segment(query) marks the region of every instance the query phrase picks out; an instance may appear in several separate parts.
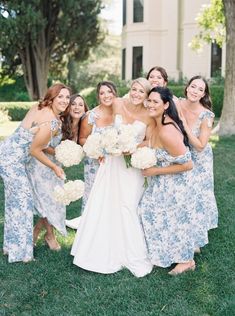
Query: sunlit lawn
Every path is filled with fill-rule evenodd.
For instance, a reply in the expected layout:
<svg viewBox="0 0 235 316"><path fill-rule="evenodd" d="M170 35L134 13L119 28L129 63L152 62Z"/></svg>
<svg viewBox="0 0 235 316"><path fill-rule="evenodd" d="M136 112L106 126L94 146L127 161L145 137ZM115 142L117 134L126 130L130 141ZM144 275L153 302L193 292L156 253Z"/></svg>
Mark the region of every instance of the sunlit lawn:
<svg viewBox="0 0 235 316"><path fill-rule="evenodd" d="M220 213L219 228L210 232L210 243L203 249L201 254L195 256L197 266L196 270L173 278L167 274L168 270L155 268L151 274L141 279L135 278L129 271L125 270L109 275L104 275L88 272L73 265L70 250L74 236L74 231L70 229L66 238L58 236L63 249L59 252L52 252L45 245L41 235L39 243L35 250L36 261L28 264L18 263L8 265L6 256L0 255L0 315L110 315L153 316L157 315L188 316L235 316L235 310L235 174L235 142L234 137L218 139L215 135L212 139L214 153L215 187L216 196ZM0 180L0 242L2 246L3 232L3 198L3 185ZM66 217L71 218L80 214L80 201L69 205ZM69 179L82 178L82 166L70 168L66 172Z"/></svg>

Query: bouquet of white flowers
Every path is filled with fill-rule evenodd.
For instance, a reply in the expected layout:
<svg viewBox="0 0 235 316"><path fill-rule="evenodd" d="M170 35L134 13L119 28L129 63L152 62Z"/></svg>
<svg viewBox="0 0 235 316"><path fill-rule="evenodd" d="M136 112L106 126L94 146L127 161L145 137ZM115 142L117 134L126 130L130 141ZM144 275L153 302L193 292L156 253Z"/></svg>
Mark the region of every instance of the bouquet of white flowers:
<svg viewBox="0 0 235 316"><path fill-rule="evenodd" d="M74 165L78 165L81 161L84 156L82 147L74 142L75 141L67 140L63 140L55 149L55 155L56 159L66 167L69 167Z"/></svg>
<svg viewBox="0 0 235 316"><path fill-rule="evenodd" d="M120 156L122 153L122 151L119 145L119 138L118 131L116 128L112 127L107 129L106 129L102 132L101 137L101 145L106 153L112 155L116 156Z"/></svg>
<svg viewBox="0 0 235 316"><path fill-rule="evenodd" d="M156 165L157 160L156 158L155 151L152 149L148 147L143 147L139 148L132 154L131 159L131 165L135 168L140 169L144 169L149 168L155 165ZM147 182L147 179L145 176L145 180L144 185L146 188L148 184Z"/></svg>
<svg viewBox="0 0 235 316"><path fill-rule="evenodd" d="M131 153L135 152L136 149L138 144L137 141L137 132L134 125L130 124L121 124L118 129L118 133L119 135L118 140L119 148L120 148L122 152L127 152Z"/></svg>
<svg viewBox="0 0 235 316"><path fill-rule="evenodd" d="M102 144L102 138L101 134L97 133L92 133L94 134L89 135L84 145L83 144L83 149L86 154L88 157L97 159L104 156L104 152Z"/></svg>
<svg viewBox="0 0 235 316"><path fill-rule="evenodd" d="M84 192L84 182L80 180L77 180L73 181L69 181L62 186L56 186L53 194L56 201L65 205L69 205L72 202L77 200L83 196Z"/></svg>

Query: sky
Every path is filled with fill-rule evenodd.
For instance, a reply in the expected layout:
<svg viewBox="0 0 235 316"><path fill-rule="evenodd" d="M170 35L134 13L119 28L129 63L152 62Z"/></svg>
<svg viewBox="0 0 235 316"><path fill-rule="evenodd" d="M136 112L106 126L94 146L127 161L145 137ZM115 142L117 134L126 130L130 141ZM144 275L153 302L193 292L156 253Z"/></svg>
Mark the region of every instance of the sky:
<svg viewBox="0 0 235 316"><path fill-rule="evenodd" d="M102 10L101 14L102 18L108 20L108 28L111 34L119 35L121 34L122 26L122 0L112 0L109 5L105 5L107 6Z"/></svg>

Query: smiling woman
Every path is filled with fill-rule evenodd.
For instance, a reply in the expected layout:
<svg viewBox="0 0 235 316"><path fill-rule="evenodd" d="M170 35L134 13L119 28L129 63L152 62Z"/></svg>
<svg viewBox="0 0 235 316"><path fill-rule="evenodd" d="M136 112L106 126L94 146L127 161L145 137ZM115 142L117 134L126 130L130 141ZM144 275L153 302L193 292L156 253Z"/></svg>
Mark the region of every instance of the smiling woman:
<svg viewBox="0 0 235 316"><path fill-rule="evenodd" d="M8 255L8 262L15 262L20 261L27 262L33 259L33 222L34 198L32 185L29 178L29 172L27 169L28 162L32 156L43 164L53 175L58 180L64 177L64 172L58 165L47 157L43 150L47 147L48 143L60 132L61 122L59 116L60 113L65 110L68 105L70 96L70 91L68 87L62 84L56 84L49 88L43 100L33 107L26 115L20 125L12 135L0 144L0 173L4 183L5 191L5 209L4 232L4 241L3 248L4 254Z"/></svg>

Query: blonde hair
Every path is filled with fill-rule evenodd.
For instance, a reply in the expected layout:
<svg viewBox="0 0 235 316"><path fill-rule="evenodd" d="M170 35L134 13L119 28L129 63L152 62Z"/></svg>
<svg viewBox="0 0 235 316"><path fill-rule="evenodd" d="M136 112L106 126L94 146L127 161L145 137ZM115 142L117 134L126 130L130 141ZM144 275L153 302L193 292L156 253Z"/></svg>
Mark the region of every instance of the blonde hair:
<svg viewBox="0 0 235 316"><path fill-rule="evenodd" d="M143 77L140 77L132 81L131 88L133 85L133 84L137 83L141 85L147 94L149 93L152 87L150 83L147 79Z"/></svg>

